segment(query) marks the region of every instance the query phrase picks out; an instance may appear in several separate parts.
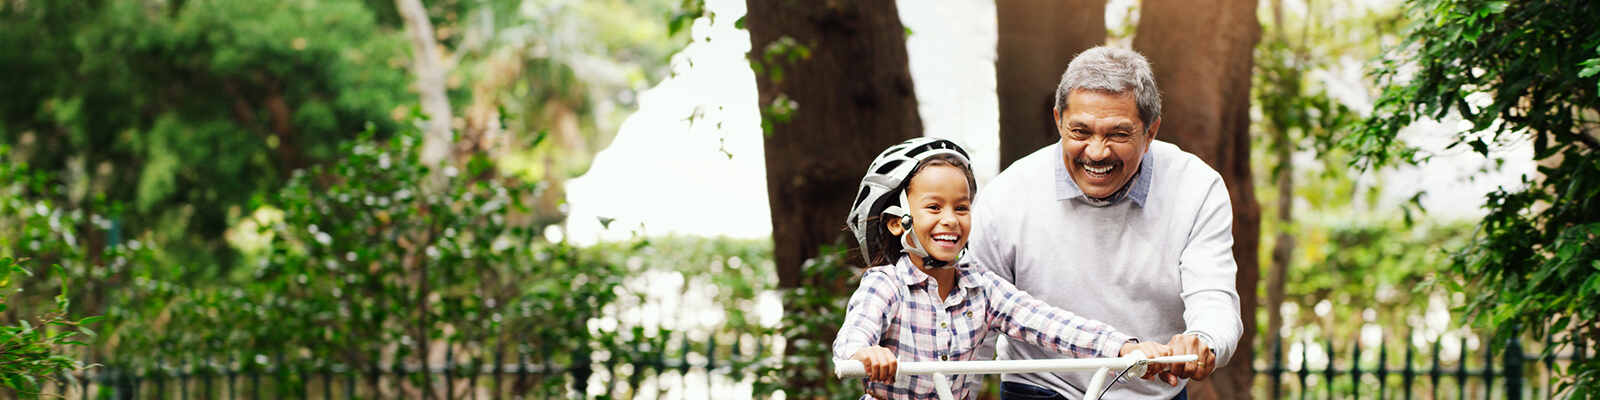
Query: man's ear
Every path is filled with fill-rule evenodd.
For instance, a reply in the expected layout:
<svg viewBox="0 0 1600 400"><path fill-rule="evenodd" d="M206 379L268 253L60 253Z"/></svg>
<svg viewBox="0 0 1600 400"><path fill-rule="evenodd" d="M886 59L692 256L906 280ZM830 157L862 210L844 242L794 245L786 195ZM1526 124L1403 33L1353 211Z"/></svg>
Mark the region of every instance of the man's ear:
<svg viewBox="0 0 1600 400"><path fill-rule="evenodd" d="M1147 145L1156 138L1158 130L1161 124L1162 120L1159 116L1156 120L1151 123L1149 127L1146 131L1146 137Z"/></svg>
<svg viewBox="0 0 1600 400"><path fill-rule="evenodd" d="M885 218L886 229L894 236L901 236L905 230L902 224L903 217L894 216L894 217Z"/></svg>
<svg viewBox="0 0 1600 400"><path fill-rule="evenodd" d="M1054 125L1052 126L1058 131L1058 135L1060 133L1061 119L1061 111L1059 107L1052 107L1052 113Z"/></svg>

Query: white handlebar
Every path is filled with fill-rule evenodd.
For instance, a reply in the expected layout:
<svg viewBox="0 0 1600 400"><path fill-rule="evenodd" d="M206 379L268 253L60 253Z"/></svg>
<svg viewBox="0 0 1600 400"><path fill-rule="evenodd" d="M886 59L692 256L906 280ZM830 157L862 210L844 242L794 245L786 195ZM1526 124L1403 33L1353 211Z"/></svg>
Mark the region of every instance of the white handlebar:
<svg viewBox="0 0 1600 400"><path fill-rule="evenodd" d="M1130 356L1115 358L1054 359L1018 360L958 361L899 362L896 370L897 376L914 375L927 375L936 373L949 374L982 374L1056 372L1082 370L1093 370L1101 368L1122 368L1149 363L1184 363L1198 360L1198 355L1182 355L1150 358ZM864 366L860 361L834 359L834 374L841 379L867 377ZM1143 375L1142 371L1129 371L1137 375Z"/></svg>

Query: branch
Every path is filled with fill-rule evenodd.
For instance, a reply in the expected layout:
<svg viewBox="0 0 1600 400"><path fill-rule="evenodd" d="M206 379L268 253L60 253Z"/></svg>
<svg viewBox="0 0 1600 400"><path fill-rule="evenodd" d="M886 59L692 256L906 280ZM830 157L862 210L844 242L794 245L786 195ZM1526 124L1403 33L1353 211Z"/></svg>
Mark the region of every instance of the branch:
<svg viewBox="0 0 1600 400"><path fill-rule="evenodd" d="M397 9L404 20L413 48L413 70L417 77L417 89L423 110L428 116L421 153L422 163L435 168L447 157L451 136L450 127L452 119L450 104L447 96L445 79L449 68L443 65L433 27L421 0L395 0Z"/></svg>

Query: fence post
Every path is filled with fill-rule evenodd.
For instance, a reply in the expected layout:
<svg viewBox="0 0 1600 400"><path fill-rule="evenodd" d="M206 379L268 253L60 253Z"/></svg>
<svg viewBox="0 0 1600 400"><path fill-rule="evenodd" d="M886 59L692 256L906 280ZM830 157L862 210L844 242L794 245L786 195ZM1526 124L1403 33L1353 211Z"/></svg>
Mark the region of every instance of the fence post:
<svg viewBox="0 0 1600 400"><path fill-rule="evenodd" d="M1406 350L1404 360L1403 375L1404 399L1411 400L1413 395L1412 393L1415 376L1414 359L1414 354L1415 346L1409 343L1403 341ZM1406 340L1410 339L1411 335L1407 334Z"/></svg>
<svg viewBox="0 0 1600 400"><path fill-rule="evenodd" d="M453 400L453 389L455 375L453 370L456 364L453 351L454 345L447 341L446 348L445 362L442 368L445 376L445 393L444 400ZM428 357L424 357L424 375L430 374L426 365ZM432 387L425 387L425 390L432 391Z"/></svg>
<svg viewBox="0 0 1600 400"><path fill-rule="evenodd" d="M1441 346L1442 338L1436 338L1432 346L1432 364L1431 371L1429 372L1431 381L1430 394L1430 398L1435 399L1439 398L1438 393L1438 388L1441 376L1440 359L1439 355Z"/></svg>
<svg viewBox="0 0 1600 400"><path fill-rule="evenodd" d="M1272 357L1272 364L1269 369L1271 386L1271 398L1276 399L1281 399L1281 376L1283 371L1282 356L1282 344L1283 338L1275 333L1274 336L1274 343Z"/></svg>
<svg viewBox="0 0 1600 400"><path fill-rule="evenodd" d="M1335 399L1334 392L1335 371L1334 356L1336 353L1330 338L1325 341L1325 349L1324 353L1327 358L1323 372L1324 378L1323 384L1325 385L1327 394L1329 399Z"/></svg>
<svg viewBox="0 0 1600 400"><path fill-rule="evenodd" d="M1301 362L1299 366L1298 375L1300 387L1300 398L1305 399L1310 391L1307 386L1307 380L1309 376L1309 360L1307 356L1308 352L1305 342L1301 342L1302 346L1301 355Z"/></svg>
<svg viewBox="0 0 1600 400"><path fill-rule="evenodd" d="M1517 335L1513 335L1509 340L1504 353L1504 373L1506 377L1505 390L1505 400L1521 400L1522 396L1523 370L1522 365L1524 361L1524 357L1519 339Z"/></svg>
<svg viewBox="0 0 1600 400"><path fill-rule="evenodd" d="M159 398L165 398L167 395L166 391L167 371L164 359L158 359L154 368L145 369L154 382L154 391Z"/></svg>
<svg viewBox="0 0 1600 400"><path fill-rule="evenodd" d="M497 340L495 348L495 352L493 360L494 365L493 370L493 385L494 389L491 393L491 398L502 398L503 390L503 377L505 368L504 363L504 352L505 350L504 339Z"/></svg>
<svg viewBox="0 0 1600 400"><path fill-rule="evenodd" d="M1360 399L1361 375L1361 369L1359 365L1361 361L1360 339L1359 334L1353 343L1353 356L1350 367L1352 386L1352 399Z"/></svg>
<svg viewBox="0 0 1600 400"><path fill-rule="evenodd" d="M1386 398L1387 376L1389 372L1387 365L1387 351L1386 340L1380 339L1380 345L1377 368L1375 372L1377 378L1379 382L1378 391L1378 399L1382 400Z"/></svg>
<svg viewBox="0 0 1600 400"><path fill-rule="evenodd" d="M1492 398L1493 388L1495 361L1493 357L1492 340L1492 335L1490 340L1483 342L1484 356L1484 364L1482 373L1484 382L1484 390L1485 400L1489 400Z"/></svg>

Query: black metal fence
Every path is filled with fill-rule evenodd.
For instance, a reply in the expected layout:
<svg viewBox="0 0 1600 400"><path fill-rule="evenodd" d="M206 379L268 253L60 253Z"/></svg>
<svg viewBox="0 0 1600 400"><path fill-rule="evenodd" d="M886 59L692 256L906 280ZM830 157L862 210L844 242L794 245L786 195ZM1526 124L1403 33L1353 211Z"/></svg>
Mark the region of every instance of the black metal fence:
<svg viewBox="0 0 1600 400"><path fill-rule="evenodd" d="M1376 358L1363 358L1363 350L1358 339L1343 347L1348 359L1340 360L1333 341L1322 341L1326 363L1316 369L1309 365L1308 342L1301 342L1298 365L1285 365L1285 351L1281 340L1273 344L1266 368L1256 368L1256 397L1274 399L1414 399L1501 399L1512 400L1556 398L1557 392L1552 376L1558 365L1571 361L1581 362L1586 355L1581 345L1566 355L1529 353L1519 339L1512 339L1500 347L1482 342L1476 355L1470 352L1467 338L1461 337L1453 356L1446 357L1439 341L1433 341L1428 352L1420 354L1417 346L1405 345L1403 351L1391 352L1386 342L1379 341ZM1542 345L1551 346L1547 339Z"/></svg>
<svg viewBox="0 0 1600 400"><path fill-rule="evenodd" d="M303 365L260 356L229 362L205 362L134 370L102 365L59 380L47 394L69 399L199 398L211 399L310 398L314 399L409 398L473 399L482 398L566 398L578 393L587 397L632 398L649 391L691 393L689 375L705 376L702 393L713 399L714 378L737 382L775 359L766 340L719 346L714 336L700 344L681 336L675 340L664 337L634 346L629 356L594 353L569 354L565 363L550 361L549 353L517 352L428 365L402 363L354 368L343 365ZM1461 337L1456 355L1447 357L1437 340L1426 353L1407 344L1402 351L1391 352L1387 344L1380 345L1374 358L1354 340L1338 352L1331 341L1320 341L1326 350L1311 352L1309 342L1300 342L1298 362L1286 363L1282 340L1274 344L1255 370L1257 399L1538 399L1555 397L1550 375L1558 363L1583 360L1586 355L1581 347L1564 356L1529 354L1515 339L1498 349L1483 342L1476 355L1469 352L1467 339ZM1311 365L1313 353L1327 360ZM445 359L460 360L452 351Z"/></svg>
<svg viewBox="0 0 1600 400"><path fill-rule="evenodd" d="M709 394L714 383L712 377L744 377L774 358L766 354L771 347L758 337L749 347L740 340L720 348L714 336L699 344L682 336L675 340L664 337L633 346L634 354L647 356L626 358L601 352L567 354L567 362L552 362L547 349L540 349L439 364L400 363L353 368L345 365L308 365L284 362L281 355L272 360L261 356L228 362L207 362L137 369L103 365L57 379L57 383L47 386L46 396L70 399L259 399L296 398L321 399L394 398L472 399L569 398L578 393L586 397L631 398L648 391L686 391L693 382L683 378L692 375L708 377L700 386ZM458 360L452 349L444 359Z"/></svg>

